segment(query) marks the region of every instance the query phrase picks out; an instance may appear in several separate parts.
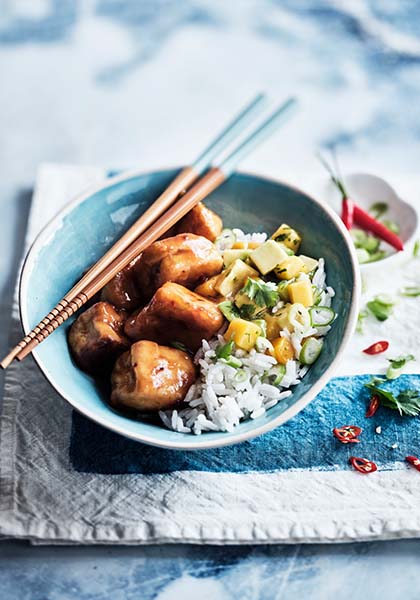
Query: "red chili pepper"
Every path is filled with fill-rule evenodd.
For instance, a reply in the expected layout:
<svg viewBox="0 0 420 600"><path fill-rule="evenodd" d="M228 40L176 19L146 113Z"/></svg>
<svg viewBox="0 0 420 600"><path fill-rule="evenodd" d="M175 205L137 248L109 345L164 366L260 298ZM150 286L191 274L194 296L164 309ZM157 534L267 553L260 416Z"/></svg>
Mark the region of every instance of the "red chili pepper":
<svg viewBox="0 0 420 600"><path fill-rule="evenodd" d="M406 456L405 459L408 462L417 470L420 471L420 459L414 456Z"/></svg>
<svg viewBox="0 0 420 600"><path fill-rule="evenodd" d="M379 395L378 397L375 393L371 398L370 403L368 407L366 412L365 417L369 418L373 416L374 416L379 407L380 403Z"/></svg>
<svg viewBox="0 0 420 600"><path fill-rule="evenodd" d="M389 342L384 340L375 343L364 349L363 352L370 355L375 355L383 352L387 350L389 346Z"/></svg>
<svg viewBox="0 0 420 600"><path fill-rule="evenodd" d="M344 224L349 231L353 226L354 214L354 204L352 200L346 197L342 197L342 213L341 217Z"/></svg>
<svg viewBox="0 0 420 600"><path fill-rule="evenodd" d="M350 463L354 469L363 474L368 474L377 471L377 465L373 462L369 460L364 458L356 457L353 456L348 459Z"/></svg>
<svg viewBox="0 0 420 600"><path fill-rule="evenodd" d="M404 250L403 243L399 237L380 222L372 217L369 213L356 204L355 203L353 214L354 222L362 228L369 231L377 236L381 239L393 246L396 250L400 251Z"/></svg>
<svg viewBox="0 0 420 600"><path fill-rule="evenodd" d="M362 430L361 428L353 425L347 425L342 427L333 429L333 434L340 442L344 444L351 443L358 443L361 441L357 437L361 434Z"/></svg>

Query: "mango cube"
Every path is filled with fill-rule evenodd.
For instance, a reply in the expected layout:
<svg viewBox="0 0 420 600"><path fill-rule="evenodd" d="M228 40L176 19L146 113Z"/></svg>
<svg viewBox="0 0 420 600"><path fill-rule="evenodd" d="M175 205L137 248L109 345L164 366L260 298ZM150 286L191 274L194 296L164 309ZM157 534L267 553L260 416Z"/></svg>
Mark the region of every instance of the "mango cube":
<svg viewBox="0 0 420 600"><path fill-rule="evenodd" d="M264 275L273 270L277 265L285 260L288 256L284 249L279 244L273 240L268 240L251 253L251 261L256 265L260 273Z"/></svg>
<svg viewBox="0 0 420 600"><path fill-rule="evenodd" d="M299 257L295 256L290 256L276 267L274 270L277 277L282 280L286 280L291 279L295 277L304 270L304 263Z"/></svg>
<svg viewBox="0 0 420 600"><path fill-rule="evenodd" d="M274 356L278 363L285 365L289 360L294 360L294 349L290 341L285 337L279 337L272 341L273 348L273 352Z"/></svg>
<svg viewBox="0 0 420 600"><path fill-rule="evenodd" d="M214 287L215 291L226 297L234 295L242 288L249 277L254 278L258 276L258 272L240 259L237 259L225 270L219 275Z"/></svg>
<svg viewBox="0 0 420 600"><path fill-rule="evenodd" d="M250 351L255 345L257 339L261 334L261 330L259 326L252 322L238 318L231 321L227 330L224 335L227 342L233 340L236 346L246 351Z"/></svg>
<svg viewBox="0 0 420 600"><path fill-rule="evenodd" d="M284 223L275 231L275 233L270 237L277 242L281 242L296 253L301 243L301 237L296 230L295 230L288 225Z"/></svg>
<svg viewBox="0 0 420 600"><path fill-rule="evenodd" d="M292 303L299 303L306 307L306 308L314 304L314 298L312 286L311 282L307 279L302 279L302 280L290 283L288 287L289 296Z"/></svg>
<svg viewBox="0 0 420 600"><path fill-rule="evenodd" d="M220 275L215 275L202 283L196 287L194 291L199 294L205 297L212 298L218 298L219 296L218 292L215 289L215 285L219 276Z"/></svg>

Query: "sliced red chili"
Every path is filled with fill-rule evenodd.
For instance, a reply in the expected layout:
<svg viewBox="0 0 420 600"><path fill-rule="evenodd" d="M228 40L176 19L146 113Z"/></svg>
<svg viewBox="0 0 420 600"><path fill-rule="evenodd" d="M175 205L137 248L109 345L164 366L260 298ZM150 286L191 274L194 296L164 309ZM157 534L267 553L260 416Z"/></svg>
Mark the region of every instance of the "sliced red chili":
<svg viewBox="0 0 420 600"><path fill-rule="evenodd" d="M370 355L375 355L383 352L387 350L389 346L389 342L384 340L375 343L364 349L363 352Z"/></svg>
<svg viewBox="0 0 420 600"><path fill-rule="evenodd" d="M362 228L369 231L392 246L398 251L402 251L404 248L403 243L399 237L380 222L372 217L369 213L356 204L354 205L353 216L354 222Z"/></svg>
<svg viewBox="0 0 420 600"><path fill-rule="evenodd" d="M417 470L420 471L420 459L414 456L406 456L405 459L408 462Z"/></svg>
<svg viewBox="0 0 420 600"><path fill-rule="evenodd" d="M347 425L342 427L333 429L333 434L340 442L344 444L351 443L358 443L361 441L357 437L361 434L362 430L361 428L353 425Z"/></svg>
<svg viewBox="0 0 420 600"><path fill-rule="evenodd" d="M348 459L350 463L354 469L363 474L368 474L377 471L377 465L373 462L365 458L355 457L353 456Z"/></svg>
<svg viewBox="0 0 420 600"><path fill-rule="evenodd" d="M378 409L380 404L380 400L378 396L375 393L371 398L370 403L367 409L365 416L366 417L368 418L374 416L374 415Z"/></svg>
<svg viewBox="0 0 420 600"><path fill-rule="evenodd" d="M353 224L354 205L353 201L348 198L343 197L342 202L342 212L341 217L345 227L349 230L352 228Z"/></svg>

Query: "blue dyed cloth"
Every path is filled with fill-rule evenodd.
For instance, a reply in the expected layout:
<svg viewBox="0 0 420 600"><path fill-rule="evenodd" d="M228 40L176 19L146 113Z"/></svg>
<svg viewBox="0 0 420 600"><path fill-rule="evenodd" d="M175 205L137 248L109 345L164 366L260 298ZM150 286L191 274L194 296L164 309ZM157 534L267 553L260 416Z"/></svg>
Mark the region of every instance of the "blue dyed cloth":
<svg viewBox="0 0 420 600"><path fill-rule="evenodd" d="M381 407L373 418L366 419L365 414L371 392L363 384L370 380L369 375L334 378L316 398L301 412L287 423L264 435L237 445L216 449L193 451L175 451L151 447L122 437L105 429L74 411L70 451L71 462L75 470L82 472L105 474L117 474L136 473L141 474L168 473L176 471L247 472L264 472L295 469L328 470L339 470L348 468L348 460L351 455L367 457L381 465L382 470L396 468L396 463L402 461L406 455L419 453L420 419L400 416L398 412ZM332 428L353 423L363 428L360 444L342 444L331 433ZM386 388L395 392L408 388L420 389L420 375L404 375L394 381L386 384ZM382 431L379 435L375 430L379 425Z"/></svg>

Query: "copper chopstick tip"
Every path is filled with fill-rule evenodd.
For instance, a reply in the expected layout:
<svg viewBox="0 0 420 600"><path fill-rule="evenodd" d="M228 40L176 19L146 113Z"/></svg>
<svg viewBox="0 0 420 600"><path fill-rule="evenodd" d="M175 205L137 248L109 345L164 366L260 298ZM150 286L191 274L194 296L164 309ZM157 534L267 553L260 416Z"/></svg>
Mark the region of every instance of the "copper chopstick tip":
<svg viewBox="0 0 420 600"><path fill-rule="evenodd" d="M21 352L22 348L21 346L17 346L0 362L0 367L4 370L10 365L20 352Z"/></svg>

